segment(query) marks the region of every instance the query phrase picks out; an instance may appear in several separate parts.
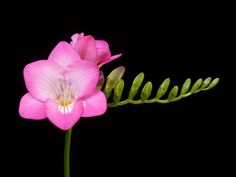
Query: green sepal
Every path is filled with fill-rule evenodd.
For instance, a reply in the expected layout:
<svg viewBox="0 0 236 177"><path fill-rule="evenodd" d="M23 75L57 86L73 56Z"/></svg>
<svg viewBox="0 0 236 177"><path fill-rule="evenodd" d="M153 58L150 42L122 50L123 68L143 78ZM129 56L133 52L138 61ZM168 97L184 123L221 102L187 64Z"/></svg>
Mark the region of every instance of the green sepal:
<svg viewBox="0 0 236 177"><path fill-rule="evenodd" d="M100 70L98 82L96 88L100 90L101 90L103 86L105 81L103 72L101 71Z"/></svg>

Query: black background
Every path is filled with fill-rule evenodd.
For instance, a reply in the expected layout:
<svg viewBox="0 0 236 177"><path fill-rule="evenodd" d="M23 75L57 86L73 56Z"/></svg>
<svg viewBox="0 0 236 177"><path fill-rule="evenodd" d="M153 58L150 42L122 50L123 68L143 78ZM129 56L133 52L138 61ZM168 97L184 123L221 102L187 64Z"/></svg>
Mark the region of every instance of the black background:
<svg viewBox="0 0 236 177"><path fill-rule="evenodd" d="M227 150L230 145L229 136L231 132L228 128L230 120L227 113L226 90L227 74L224 65L227 61L226 54L229 49L225 47L228 29L230 25L221 11L213 12L199 10L195 12L184 12L180 10L168 9L167 3L161 3L155 7L131 8L106 8L102 9L65 3L51 5L34 3L28 4L17 4L15 14L14 39L11 40L15 45L15 64L17 93L16 93L14 117L15 121L15 160L17 176L52 176L63 177L63 153L65 132L58 129L47 120L33 121L20 118L18 114L18 106L21 96L27 92L24 83L22 72L25 65L36 60L47 58L50 52L59 41L70 41L71 34L83 32L92 35L97 39L108 40L112 54L124 53L121 58L104 66L103 71L107 74L113 69L121 65L126 66L126 72L124 77L126 94L134 77L141 72L145 72L145 81L152 81L155 91L165 78L171 77L171 86L181 85L188 76L195 81L199 78L214 77L220 77L220 82L218 86L210 91L198 93L178 102L168 104L130 105L109 109L103 116L87 119L81 119L76 125L73 130L71 154L71 176L127 175L131 176L139 174L146 176L165 174L200 174L225 173L224 165L227 161L228 154Z"/></svg>

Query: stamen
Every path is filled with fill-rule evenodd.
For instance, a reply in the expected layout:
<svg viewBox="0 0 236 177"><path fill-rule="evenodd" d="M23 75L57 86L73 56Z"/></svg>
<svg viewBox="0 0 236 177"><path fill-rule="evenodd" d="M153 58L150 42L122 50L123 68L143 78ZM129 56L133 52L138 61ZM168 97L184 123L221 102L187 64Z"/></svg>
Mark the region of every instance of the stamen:
<svg viewBox="0 0 236 177"><path fill-rule="evenodd" d="M59 95L55 98L57 100L58 104L58 108L61 113L66 114L72 111L73 107L74 99L75 99L74 97L75 95L73 93L76 89L71 81L68 82L64 80L62 81L60 81L57 88L58 88Z"/></svg>
<svg viewBox="0 0 236 177"><path fill-rule="evenodd" d="M62 84L60 83L61 90L64 91Z"/></svg>

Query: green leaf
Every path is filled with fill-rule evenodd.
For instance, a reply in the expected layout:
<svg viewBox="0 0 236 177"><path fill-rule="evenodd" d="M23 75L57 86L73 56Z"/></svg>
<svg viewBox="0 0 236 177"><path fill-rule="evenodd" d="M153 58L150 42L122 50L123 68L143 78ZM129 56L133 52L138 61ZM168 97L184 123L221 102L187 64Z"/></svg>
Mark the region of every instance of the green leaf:
<svg viewBox="0 0 236 177"><path fill-rule="evenodd" d="M201 89L206 89L204 88L208 87L211 82L211 77L207 77L209 78L206 78L203 82L201 86Z"/></svg>
<svg viewBox="0 0 236 177"><path fill-rule="evenodd" d="M191 80L189 77L184 83L181 90L181 94L179 95L184 95L185 94L189 91L191 84Z"/></svg>
<svg viewBox="0 0 236 177"><path fill-rule="evenodd" d="M211 89L216 86L219 82L219 78L215 78L210 84L208 87L203 90L207 90Z"/></svg>
<svg viewBox="0 0 236 177"><path fill-rule="evenodd" d="M121 99L124 86L124 81L122 78L119 83L118 83L114 89L113 100L116 105Z"/></svg>
<svg viewBox="0 0 236 177"><path fill-rule="evenodd" d="M190 92L193 93L197 91L201 85L203 80L201 79L203 78L201 78L197 80L194 84Z"/></svg>
<svg viewBox="0 0 236 177"><path fill-rule="evenodd" d="M128 95L128 99L132 100L137 94L142 83L144 79L144 74L143 72L141 73L134 78L136 79L134 79Z"/></svg>
<svg viewBox="0 0 236 177"><path fill-rule="evenodd" d="M143 88L141 92L141 101L145 101L146 100L150 97L152 89L152 83L151 82L147 82Z"/></svg>
<svg viewBox="0 0 236 177"><path fill-rule="evenodd" d="M178 92L178 86L174 86L170 92L168 96L168 100L171 101L172 100L177 96Z"/></svg>
<svg viewBox="0 0 236 177"><path fill-rule="evenodd" d="M157 92L156 97L158 99L159 99L163 96L164 96L168 89L170 82L170 78L165 79L164 81L160 86Z"/></svg>

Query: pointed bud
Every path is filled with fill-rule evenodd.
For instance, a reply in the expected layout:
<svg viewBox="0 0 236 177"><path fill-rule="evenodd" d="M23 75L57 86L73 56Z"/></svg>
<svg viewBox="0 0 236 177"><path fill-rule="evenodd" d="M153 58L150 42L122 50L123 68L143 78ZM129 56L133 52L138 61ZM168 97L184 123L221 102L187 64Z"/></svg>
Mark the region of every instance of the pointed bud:
<svg viewBox="0 0 236 177"><path fill-rule="evenodd" d="M201 78L197 80L194 84L190 92L193 93L197 91L201 85L203 80Z"/></svg>
<svg viewBox="0 0 236 177"><path fill-rule="evenodd" d="M165 79L164 81L160 86L157 92L156 97L158 99L159 99L163 96L164 96L168 89L170 82L170 78Z"/></svg>
<svg viewBox="0 0 236 177"><path fill-rule="evenodd" d="M128 99L133 100L135 96L136 96L143 81L144 77L144 73L143 72L141 73L134 78L136 79L134 79L128 95Z"/></svg>
<svg viewBox="0 0 236 177"><path fill-rule="evenodd" d="M147 82L143 88L141 92L141 101L145 101L146 100L150 97L152 89L152 83L151 82Z"/></svg>
<svg viewBox="0 0 236 177"><path fill-rule="evenodd" d="M205 79L202 84L201 89L203 89L207 87L209 86L207 85L209 85L211 81L211 77L209 77Z"/></svg>
<svg viewBox="0 0 236 177"><path fill-rule="evenodd" d="M191 80L189 77L184 83L181 90L181 94L179 95L184 95L185 94L189 91L191 84Z"/></svg>
<svg viewBox="0 0 236 177"><path fill-rule="evenodd" d="M112 89L113 88L116 86L123 76L125 71L125 67L121 66L115 69L109 74L107 78L108 86L108 87Z"/></svg>
<svg viewBox="0 0 236 177"><path fill-rule="evenodd" d="M208 87L203 90L208 90L216 86L219 82L219 78L215 78L210 84Z"/></svg>
<svg viewBox="0 0 236 177"><path fill-rule="evenodd" d="M107 100L110 96L112 92L112 89L116 86L123 76L125 71L125 67L121 66L115 69L108 75L105 87L103 91L107 98Z"/></svg>
<svg viewBox="0 0 236 177"><path fill-rule="evenodd" d="M170 92L168 96L168 100L171 101L172 100L177 96L178 92L178 86L174 86Z"/></svg>
<svg viewBox="0 0 236 177"><path fill-rule="evenodd" d="M115 104L119 102L121 99L124 86L124 81L122 78L119 83L118 83L114 89L113 100L113 101Z"/></svg>

